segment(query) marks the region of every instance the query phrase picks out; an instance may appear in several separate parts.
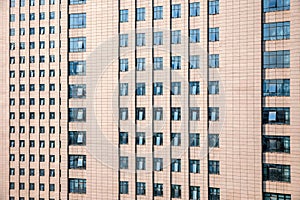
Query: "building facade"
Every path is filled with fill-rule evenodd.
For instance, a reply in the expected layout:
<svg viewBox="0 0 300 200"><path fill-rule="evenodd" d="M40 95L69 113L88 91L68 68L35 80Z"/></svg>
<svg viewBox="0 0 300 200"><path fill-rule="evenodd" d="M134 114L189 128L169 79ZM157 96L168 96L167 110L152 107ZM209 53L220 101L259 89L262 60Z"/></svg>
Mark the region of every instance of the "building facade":
<svg viewBox="0 0 300 200"><path fill-rule="evenodd" d="M0 90L1 120L1 165L0 198L9 200L112 199L194 199L245 199L280 200L300 199L300 191L297 186L300 181L300 136L297 131L300 127L300 35L300 0L233 1L213 0L175 0L169 1L109 0L10 0L1 3L1 86Z"/></svg>

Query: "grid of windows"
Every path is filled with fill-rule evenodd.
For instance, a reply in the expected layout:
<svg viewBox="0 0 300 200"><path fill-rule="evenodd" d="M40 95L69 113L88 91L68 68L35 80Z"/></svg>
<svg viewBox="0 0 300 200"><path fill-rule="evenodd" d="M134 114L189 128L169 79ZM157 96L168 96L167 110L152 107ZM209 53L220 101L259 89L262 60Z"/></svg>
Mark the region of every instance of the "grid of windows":
<svg viewBox="0 0 300 200"><path fill-rule="evenodd" d="M292 199L290 194L286 194L274 193L269 193L265 192L263 195L263 200L290 200Z"/></svg>
<svg viewBox="0 0 300 200"><path fill-rule="evenodd" d="M78 13L74 14L70 14L69 17L69 28L73 29L74 28L86 28L86 13Z"/></svg>
<svg viewBox="0 0 300 200"><path fill-rule="evenodd" d="M288 79L274 79L272 80L263 80L263 95L266 96L290 96L290 80Z"/></svg>

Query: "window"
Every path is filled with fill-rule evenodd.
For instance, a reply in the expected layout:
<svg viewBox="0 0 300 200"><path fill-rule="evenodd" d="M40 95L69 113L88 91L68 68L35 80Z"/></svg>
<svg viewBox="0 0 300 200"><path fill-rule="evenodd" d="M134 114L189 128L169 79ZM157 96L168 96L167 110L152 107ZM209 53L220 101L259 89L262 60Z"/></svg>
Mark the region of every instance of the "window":
<svg viewBox="0 0 300 200"><path fill-rule="evenodd" d="M68 144L73 146L74 145L85 145L86 143L86 132L84 131L70 131L68 135Z"/></svg>
<svg viewBox="0 0 300 200"><path fill-rule="evenodd" d="M276 22L272 23L264 23L263 28L263 38L265 41L272 40L278 40L289 39L290 37L290 22Z"/></svg>
<svg viewBox="0 0 300 200"><path fill-rule="evenodd" d="M86 71L86 61L70 61L69 64L69 74L70 76L74 76L85 75Z"/></svg>
<svg viewBox="0 0 300 200"><path fill-rule="evenodd" d="M219 165L219 161L216 161L212 160L210 161L209 162L209 174L220 174Z"/></svg>
<svg viewBox="0 0 300 200"><path fill-rule="evenodd" d="M190 186L190 199L193 200L199 200L200 198L200 187L196 186Z"/></svg>
<svg viewBox="0 0 300 200"><path fill-rule="evenodd" d="M153 116L153 120L157 120L158 121L163 120L163 108L161 107L157 108L153 108L153 113L154 111Z"/></svg>
<svg viewBox="0 0 300 200"><path fill-rule="evenodd" d="M290 182L290 165L271 164L263 164L263 180L266 181L271 181L286 182Z"/></svg>
<svg viewBox="0 0 300 200"><path fill-rule="evenodd" d="M192 121L196 121L200 120L200 108L196 107L192 107L191 109L190 107L190 120Z"/></svg>
<svg viewBox="0 0 300 200"><path fill-rule="evenodd" d="M181 69L181 56L172 56L172 70L176 70Z"/></svg>
<svg viewBox="0 0 300 200"><path fill-rule="evenodd" d="M172 38L172 44L180 44L181 42L181 30L174 30L176 31L172 31L171 40Z"/></svg>
<svg viewBox="0 0 300 200"><path fill-rule="evenodd" d="M163 57L154 57L154 62L153 66L154 70L162 70L163 68Z"/></svg>
<svg viewBox="0 0 300 200"><path fill-rule="evenodd" d="M86 192L86 179L69 179L69 193L74 193L85 194Z"/></svg>
<svg viewBox="0 0 300 200"><path fill-rule="evenodd" d="M34 183L30 183L29 186L29 190L35 190L35 184Z"/></svg>
<svg viewBox="0 0 300 200"><path fill-rule="evenodd" d="M120 185L119 183L120 187L119 185L120 191L119 190L120 194L128 194L129 190L128 189L128 181L120 181Z"/></svg>
<svg viewBox="0 0 300 200"><path fill-rule="evenodd" d="M180 146L181 144L181 134L179 133L171 133L171 145L174 146Z"/></svg>
<svg viewBox="0 0 300 200"><path fill-rule="evenodd" d="M145 170L146 168L146 158L144 157L137 157L136 160L136 169L139 170Z"/></svg>
<svg viewBox="0 0 300 200"><path fill-rule="evenodd" d="M45 20L45 12L41 12L39 15L39 19L41 20Z"/></svg>
<svg viewBox="0 0 300 200"><path fill-rule="evenodd" d="M40 169L39 172L40 177L41 176L45 176L45 170L44 169Z"/></svg>
<svg viewBox="0 0 300 200"><path fill-rule="evenodd" d="M200 16L200 2L192 2L194 3L190 3L190 8L189 6L190 10L190 17Z"/></svg>
<svg viewBox="0 0 300 200"><path fill-rule="evenodd" d="M24 64L25 62L25 56L20 56L20 64Z"/></svg>
<svg viewBox="0 0 300 200"><path fill-rule="evenodd" d="M146 112L145 108L136 108L136 120L145 120L146 116L146 113L144 112Z"/></svg>
<svg viewBox="0 0 300 200"><path fill-rule="evenodd" d="M189 165L190 163L190 173L200 173L200 160L190 160Z"/></svg>
<svg viewBox="0 0 300 200"><path fill-rule="evenodd" d="M10 182L9 187L9 189L12 189L10 190L15 189L15 183L14 182Z"/></svg>
<svg viewBox="0 0 300 200"><path fill-rule="evenodd" d="M191 29L190 32L190 43L196 43L200 42L200 30L198 29Z"/></svg>
<svg viewBox="0 0 300 200"><path fill-rule="evenodd" d="M86 0L69 0L69 4L71 5L82 4L86 4Z"/></svg>
<svg viewBox="0 0 300 200"><path fill-rule="evenodd" d="M171 197L174 198L181 198L181 185L176 185L172 184L171 187Z"/></svg>
<svg viewBox="0 0 300 200"><path fill-rule="evenodd" d="M49 33L51 34L55 34L55 26L50 26Z"/></svg>
<svg viewBox="0 0 300 200"><path fill-rule="evenodd" d="M35 13L30 13L29 16L30 21L31 20L35 20Z"/></svg>
<svg viewBox="0 0 300 200"><path fill-rule="evenodd" d="M210 186L209 191L209 200L220 200L220 189L218 188L211 188Z"/></svg>
<svg viewBox="0 0 300 200"><path fill-rule="evenodd" d="M212 15L219 14L219 0L210 0L209 3L209 14Z"/></svg>
<svg viewBox="0 0 300 200"><path fill-rule="evenodd" d="M154 171L162 171L163 169L163 158L154 158L153 161L153 167Z"/></svg>
<svg viewBox="0 0 300 200"><path fill-rule="evenodd" d="M25 0L20 0L20 7L24 7L25 5Z"/></svg>
<svg viewBox="0 0 300 200"><path fill-rule="evenodd" d="M15 100L16 99L12 98L10 100L10 106L16 105L15 104Z"/></svg>
<svg viewBox="0 0 300 200"><path fill-rule="evenodd" d="M55 0L50 0L50 5L54 5L55 4Z"/></svg>
<svg viewBox="0 0 300 200"><path fill-rule="evenodd" d="M163 145L163 134L161 133L154 133L153 136L153 145L159 146Z"/></svg>
<svg viewBox="0 0 300 200"><path fill-rule="evenodd" d="M120 23L128 22L128 9L123 9L125 10L120 10Z"/></svg>
<svg viewBox="0 0 300 200"><path fill-rule="evenodd" d="M286 136L265 136L267 135L263 136L263 152L271 152L290 153L290 137Z"/></svg>
<svg viewBox="0 0 300 200"><path fill-rule="evenodd" d="M45 47L45 42L44 41L40 41L40 44L39 42L40 49L44 49Z"/></svg>
<svg viewBox="0 0 300 200"><path fill-rule="evenodd" d="M137 188L136 189L137 195L146 195L146 183L142 182L137 182L137 187L136 185Z"/></svg>
<svg viewBox="0 0 300 200"><path fill-rule="evenodd" d="M55 55L50 55L49 58L49 62L51 63L55 62Z"/></svg>
<svg viewBox="0 0 300 200"><path fill-rule="evenodd" d="M69 155L69 169L85 169L86 167L86 156L84 155Z"/></svg>
<svg viewBox="0 0 300 200"><path fill-rule="evenodd" d="M139 96L144 96L146 94L146 90L145 83L137 83L136 86L136 95Z"/></svg>
<svg viewBox="0 0 300 200"><path fill-rule="evenodd" d="M263 124L290 124L290 108L278 108L267 107L263 108Z"/></svg>
<svg viewBox="0 0 300 200"><path fill-rule="evenodd" d="M288 79L274 79L272 80L263 80L263 95L266 96L290 96L290 80Z"/></svg>
<svg viewBox="0 0 300 200"><path fill-rule="evenodd" d="M79 28L86 28L86 13L77 13L75 14L69 14L69 27L70 29Z"/></svg>
<svg viewBox="0 0 300 200"><path fill-rule="evenodd" d="M50 41L49 44L50 49L51 48L55 48L55 41Z"/></svg>
<svg viewBox="0 0 300 200"><path fill-rule="evenodd" d="M9 35L11 36L15 36L15 28L10 28L10 32Z"/></svg>
<svg viewBox="0 0 300 200"><path fill-rule="evenodd" d="M263 66L265 69L268 68L289 68L290 66L290 51L288 50L281 50L279 51L272 51L264 52L263 55Z"/></svg>
<svg viewBox="0 0 300 200"><path fill-rule="evenodd" d="M155 183L154 184L154 196L158 196L162 197L163 195L163 184Z"/></svg>
<svg viewBox="0 0 300 200"><path fill-rule="evenodd" d="M55 19L55 12L50 12L49 15L50 20L53 19ZM71 20L70 18L70 22L71 24Z"/></svg>
<svg viewBox="0 0 300 200"><path fill-rule="evenodd" d="M20 28L20 35L25 35L25 28Z"/></svg>
<svg viewBox="0 0 300 200"><path fill-rule="evenodd" d="M15 175L15 168L10 168L10 173L8 174L12 175Z"/></svg>
<svg viewBox="0 0 300 200"><path fill-rule="evenodd" d="M120 45L119 43L120 47L127 47L128 45L128 34L120 34Z"/></svg>
<svg viewBox="0 0 300 200"><path fill-rule="evenodd" d="M146 141L146 139L145 132L137 132L136 135L136 145L145 145Z"/></svg>
<svg viewBox="0 0 300 200"><path fill-rule="evenodd" d="M191 69L196 69L200 68L200 56L198 55L192 55L190 56L189 67Z"/></svg>
<svg viewBox="0 0 300 200"><path fill-rule="evenodd" d="M153 16L154 20L155 20L163 19L163 6L156 6L154 7Z"/></svg>
<svg viewBox="0 0 300 200"><path fill-rule="evenodd" d="M80 84L82 85L69 85L69 97L70 99L74 98L78 99L79 98L85 98L86 96L86 85L84 84Z"/></svg>
<svg viewBox="0 0 300 200"><path fill-rule="evenodd" d="M153 45L162 45L163 43L163 32L154 32L153 39Z"/></svg>
<svg viewBox="0 0 300 200"><path fill-rule="evenodd" d="M45 34L45 27L40 27L40 34L43 35Z"/></svg>
<svg viewBox="0 0 300 200"><path fill-rule="evenodd" d="M15 22L15 14L10 14L10 22Z"/></svg>
<svg viewBox="0 0 300 200"><path fill-rule="evenodd" d="M10 0L10 7L15 7L15 0Z"/></svg>
<svg viewBox="0 0 300 200"><path fill-rule="evenodd" d="M200 145L200 134L198 133L190 133L189 136L189 141L190 147L199 147Z"/></svg>
<svg viewBox="0 0 300 200"><path fill-rule="evenodd" d="M15 140L10 140L10 147L15 147Z"/></svg>
<svg viewBox="0 0 300 200"><path fill-rule="evenodd" d="M50 177L55 177L55 169L50 169L49 174Z"/></svg>
<svg viewBox="0 0 300 200"><path fill-rule="evenodd" d="M45 5L45 0L40 0L40 5Z"/></svg>
<svg viewBox="0 0 300 200"><path fill-rule="evenodd" d="M219 146L219 134L209 134L209 147L211 147L218 148Z"/></svg>
<svg viewBox="0 0 300 200"><path fill-rule="evenodd" d="M10 154L10 161L15 161L15 154Z"/></svg>
<svg viewBox="0 0 300 200"><path fill-rule="evenodd" d="M86 108L70 108L69 111L69 122L85 122L86 120Z"/></svg>
<svg viewBox="0 0 300 200"><path fill-rule="evenodd" d="M209 28L209 41L212 42L219 41L219 28Z"/></svg>
<svg viewBox="0 0 300 200"><path fill-rule="evenodd" d="M120 90L119 93L120 91L120 96L128 96L128 83L120 83Z"/></svg>
<svg viewBox="0 0 300 200"><path fill-rule="evenodd" d="M128 59L120 59L120 72L124 72L128 71Z"/></svg>
<svg viewBox="0 0 300 200"><path fill-rule="evenodd" d="M30 0L30 6L35 6L35 0Z"/></svg>
<svg viewBox="0 0 300 200"><path fill-rule="evenodd" d="M290 10L290 0L264 0L264 4L263 2L264 8L264 12L281 11L286 10Z"/></svg>
<svg viewBox="0 0 300 200"><path fill-rule="evenodd" d="M181 83L179 82L172 82L171 85L171 94L174 95L180 95L181 93Z"/></svg>
<svg viewBox="0 0 300 200"><path fill-rule="evenodd" d="M69 41L69 51L72 52L85 52L86 50L86 38L84 37L77 37L75 38L70 38Z"/></svg>
<svg viewBox="0 0 300 200"><path fill-rule="evenodd" d="M128 144L128 132L120 132L119 141L120 145Z"/></svg>
<svg viewBox="0 0 300 200"><path fill-rule="evenodd" d="M209 81L209 94L212 95L219 94L219 81Z"/></svg>
<svg viewBox="0 0 300 200"><path fill-rule="evenodd" d="M190 89L190 95L199 95L200 93L200 82L196 81L192 82L189 83Z"/></svg>
<svg viewBox="0 0 300 200"><path fill-rule="evenodd" d="M286 194L272 193L264 193L263 200L291 200L291 196L290 194Z"/></svg>
<svg viewBox="0 0 300 200"><path fill-rule="evenodd" d="M144 71L145 69L145 58L137 58L136 61L136 70L139 71Z"/></svg>
<svg viewBox="0 0 300 200"><path fill-rule="evenodd" d="M119 115L120 119L121 120L128 120L128 108L120 108L120 117Z"/></svg>
<svg viewBox="0 0 300 200"><path fill-rule="evenodd" d="M181 16L181 5L179 4L175 4L173 5L172 6L172 18L180 18Z"/></svg>
<svg viewBox="0 0 300 200"><path fill-rule="evenodd" d="M145 33L137 33L136 36L136 46L145 46L146 44L146 38Z"/></svg>
<svg viewBox="0 0 300 200"><path fill-rule="evenodd" d="M50 155L49 158L50 163L51 162L55 162L55 155Z"/></svg>
<svg viewBox="0 0 300 200"><path fill-rule="evenodd" d="M25 84L20 84L20 91L25 91Z"/></svg>
<svg viewBox="0 0 300 200"><path fill-rule="evenodd" d="M181 172L181 159L172 159L171 170L173 172Z"/></svg>
<svg viewBox="0 0 300 200"><path fill-rule="evenodd" d="M219 108L217 107L210 107L209 110L209 121L218 121L219 119Z"/></svg>
<svg viewBox="0 0 300 200"><path fill-rule="evenodd" d="M128 157L121 156L120 159L120 169L128 169Z"/></svg>
<svg viewBox="0 0 300 200"><path fill-rule="evenodd" d="M15 45L16 47L15 43L10 43L10 50L15 50Z"/></svg>
<svg viewBox="0 0 300 200"><path fill-rule="evenodd" d="M178 107L173 108L175 107L171 108L171 120L176 121L182 120L181 119L181 109L182 108Z"/></svg>
<svg viewBox="0 0 300 200"><path fill-rule="evenodd" d="M45 56L40 56L39 62L41 63L45 63Z"/></svg>
<svg viewBox="0 0 300 200"><path fill-rule="evenodd" d="M219 66L219 54L210 54L209 57L209 67L212 68L218 68Z"/></svg>
<svg viewBox="0 0 300 200"><path fill-rule="evenodd" d="M50 192L51 191L55 191L55 184L50 184L49 187Z"/></svg>
<svg viewBox="0 0 300 200"><path fill-rule="evenodd" d="M137 8L136 11L136 21L144 21L145 19L145 11L146 13L145 8Z"/></svg>

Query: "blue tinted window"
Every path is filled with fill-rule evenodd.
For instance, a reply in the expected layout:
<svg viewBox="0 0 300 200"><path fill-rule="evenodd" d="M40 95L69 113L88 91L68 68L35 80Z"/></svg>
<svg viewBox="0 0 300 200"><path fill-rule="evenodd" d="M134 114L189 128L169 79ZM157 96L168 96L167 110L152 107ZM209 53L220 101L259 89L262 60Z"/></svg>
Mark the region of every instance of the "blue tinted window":
<svg viewBox="0 0 300 200"><path fill-rule="evenodd" d="M290 80L288 79L275 79L271 80L264 80L263 83L263 95L266 96L290 96Z"/></svg>
<svg viewBox="0 0 300 200"><path fill-rule="evenodd" d="M163 19L163 6L157 6L155 7L154 8L154 20Z"/></svg>
<svg viewBox="0 0 300 200"><path fill-rule="evenodd" d="M145 8L137 8L136 11L136 20L139 21L144 21L145 19L145 11L146 13Z"/></svg>
<svg viewBox="0 0 300 200"><path fill-rule="evenodd" d="M128 22L128 10L126 9L124 10L120 10L120 20L121 24L123 22Z"/></svg>
<svg viewBox="0 0 300 200"><path fill-rule="evenodd" d="M172 5L172 18L180 18L181 16L181 5L179 4L174 4L176 5Z"/></svg>
<svg viewBox="0 0 300 200"><path fill-rule="evenodd" d="M70 38L69 41L69 51L72 52L85 52L86 50L86 38L84 37L77 37L75 38Z"/></svg>
<svg viewBox="0 0 300 200"><path fill-rule="evenodd" d="M70 14L69 17L69 28L85 28L86 26L86 13L77 13L75 14Z"/></svg>
<svg viewBox="0 0 300 200"><path fill-rule="evenodd" d="M219 14L219 0L211 0L213 1L209 1L209 14L212 15Z"/></svg>
<svg viewBox="0 0 300 200"><path fill-rule="evenodd" d="M70 5L79 4L86 4L86 0L70 0L69 3Z"/></svg>
<svg viewBox="0 0 300 200"><path fill-rule="evenodd" d="M264 0L264 12L280 11L285 10L289 10L290 8L290 0Z"/></svg>
<svg viewBox="0 0 300 200"><path fill-rule="evenodd" d="M209 28L209 41L212 42L219 41L219 28Z"/></svg>
<svg viewBox="0 0 300 200"><path fill-rule="evenodd" d="M195 3L190 3L190 17L199 16L200 16L200 2L193 2Z"/></svg>
<svg viewBox="0 0 300 200"><path fill-rule="evenodd" d="M279 51L272 51L264 52L263 55L264 58L263 63L263 68L289 68L290 66L290 51L288 50L281 50Z"/></svg>
<svg viewBox="0 0 300 200"><path fill-rule="evenodd" d="M263 37L265 41L268 40L276 40L289 39L290 37L290 22L276 22L272 23L265 23L263 26Z"/></svg>

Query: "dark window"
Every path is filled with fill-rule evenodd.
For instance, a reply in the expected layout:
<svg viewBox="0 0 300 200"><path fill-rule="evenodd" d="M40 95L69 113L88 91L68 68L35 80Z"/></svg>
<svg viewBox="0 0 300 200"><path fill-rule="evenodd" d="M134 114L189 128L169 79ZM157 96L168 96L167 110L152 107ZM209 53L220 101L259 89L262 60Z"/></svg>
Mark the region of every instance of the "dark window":
<svg viewBox="0 0 300 200"><path fill-rule="evenodd" d="M181 172L181 159L172 159L171 170L173 172Z"/></svg>
<svg viewBox="0 0 300 200"><path fill-rule="evenodd" d="M163 184L155 183L154 184L154 188L153 186L154 190L154 196L158 196L162 197L163 195Z"/></svg>
<svg viewBox="0 0 300 200"><path fill-rule="evenodd" d="M85 75L86 71L86 61L73 61L69 62L69 75L72 76L77 75L75 76L81 75Z"/></svg>
<svg viewBox="0 0 300 200"><path fill-rule="evenodd" d="M190 186L190 199L193 200L199 200L200 198L200 187L198 186Z"/></svg>
<svg viewBox="0 0 300 200"><path fill-rule="evenodd" d="M120 158L120 169L128 169L128 157L122 156Z"/></svg>
<svg viewBox="0 0 300 200"><path fill-rule="evenodd" d="M263 136L263 151L266 152L275 152L290 153L290 137L284 136Z"/></svg>
<svg viewBox="0 0 300 200"><path fill-rule="evenodd" d="M172 183L171 188L171 197L174 198L181 198L181 185L173 185Z"/></svg>
<svg viewBox="0 0 300 200"><path fill-rule="evenodd" d="M200 146L200 134L196 133L190 133L189 136L189 141L190 139L189 143L191 147L196 147Z"/></svg>
<svg viewBox="0 0 300 200"><path fill-rule="evenodd" d="M86 156L84 155L69 155L69 169L85 169L86 167Z"/></svg>
<svg viewBox="0 0 300 200"><path fill-rule="evenodd" d="M189 162L190 166L190 173L200 173L200 160L190 160L190 164Z"/></svg>
<svg viewBox="0 0 300 200"><path fill-rule="evenodd" d="M220 173L219 166L219 161L215 161L211 160L213 161L209 161L209 174L219 174Z"/></svg>
<svg viewBox="0 0 300 200"><path fill-rule="evenodd" d="M220 200L220 189L218 188L209 188L209 200Z"/></svg>
<svg viewBox="0 0 300 200"><path fill-rule="evenodd" d="M263 123L266 124L290 124L290 108L278 108L266 107L264 108L263 109Z"/></svg>
<svg viewBox="0 0 300 200"><path fill-rule="evenodd" d="M219 134L209 134L209 147L213 147L218 148L219 146Z"/></svg>
<svg viewBox="0 0 300 200"><path fill-rule="evenodd" d="M86 121L86 108L69 108L69 122L82 122Z"/></svg>
<svg viewBox="0 0 300 200"><path fill-rule="evenodd" d="M263 177L264 181L271 181L286 182L290 182L290 165L271 164L263 164Z"/></svg>
<svg viewBox="0 0 300 200"><path fill-rule="evenodd" d="M137 195L146 195L146 183L142 182L137 182L136 188L137 186L136 191Z"/></svg>
<svg viewBox="0 0 300 200"><path fill-rule="evenodd" d="M69 85L69 97L70 99L75 98L85 98L86 96L86 85L84 84L80 84L82 85Z"/></svg>
<svg viewBox="0 0 300 200"><path fill-rule="evenodd" d="M146 118L146 109L144 108L136 108L136 120L145 120Z"/></svg>
<svg viewBox="0 0 300 200"><path fill-rule="evenodd" d="M264 193L263 200L290 200L292 199L290 194L286 194L274 193Z"/></svg>
<svg viewBox="0 0 300 200"><path fill-rule="evenodd" d="M76 193L85 194L86 192L86 179L69 179L69 193Z"/></svg>
<svg viewBox="0 0 300 200"><path fill-rule="evenodd" d="M120 194L128 194L129 190L128 189L128 181L120 181L120 182L119 186L120 184L119 188L120 186L120 192L119 190Z"/></svg>
<svg viewBox="0 0 300 200"><path fill-rule="evenodd" d="M86 132L84 131L70 131L69 134L69 145L85 145L86 143Z"/></svg>
<svg viewBox="0 0 300 200"><path fill-rule="evenodd" d="M120 145L128 144L128 132L120 132L120 133L119 139Z"/></svg>
<svg viewBox="0 0 300 200"><path fill-rule="evenodd" d="M171 108L171 120L177 121L181 120L181 108L177 107L173 108Z"/></svg>

